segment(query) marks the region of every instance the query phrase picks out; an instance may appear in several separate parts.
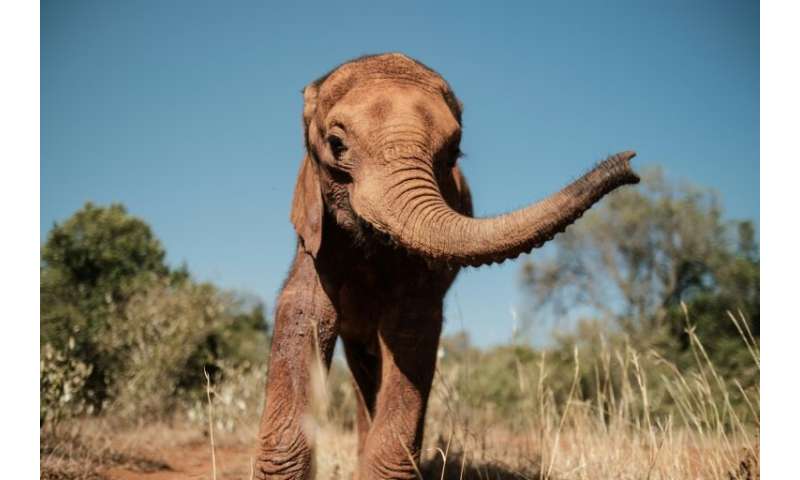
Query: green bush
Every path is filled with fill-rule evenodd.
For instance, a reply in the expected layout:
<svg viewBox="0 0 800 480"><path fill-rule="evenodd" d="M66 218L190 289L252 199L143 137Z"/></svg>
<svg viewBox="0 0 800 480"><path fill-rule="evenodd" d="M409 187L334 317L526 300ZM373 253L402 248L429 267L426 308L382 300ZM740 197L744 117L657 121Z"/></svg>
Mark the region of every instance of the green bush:
<svg viewBox="0 0 800 480"><path fill-rule="evenodd" d="M235 299L230 295L219 292L212 286L183 282L173 285L165 279L132 297L119 314L112 318L107 334L97 340L102 350L113 351L126 361L115 373L112 392L114 414L126 417L157 416L173 411L194 392L202 392L204 387L204 368L218 374L221 369L217 363L221 360L219 344L225 344L238 320ZM257 361L244 355L232 353L223 358L230 364L236 366L247 361ZM252 340L260 340L266 345L265 334L256 334Z"/></svg>
<svg viewBox="0 0 800 480"><path fill-rule="evenodd" d="M443 400L454 417L488 425L504 425L511 429L526 428L528 424L520 422L520 415L541 416L543 411L568 404L570 399L587 405L596 415L609 421L612 413L626 417L682 424L693 420L677 415L683 409L698 410L723 406L735 414L735 421L751 426L759 424L757 404L759 393L758 341L742 335L732 348L740 362L734 370L725 364L718 365L709 353L704 340L690 328L690 344L687 356L677 349L671 336L654 334L649 336L651 343L633 342L629 336L597 322L581 322L574 333L556 336L555 344L538 349L526 344L498 346L484 350L471 347L465 334L442 338L443 355L438 366L437 385L434 390L446 394ZM733 418L718 419L720 428L738 428ZM707 405L684 405L687 398L713 402L714 407ZM703 389L703 396L683 391L689 386ZM711 338L708 343L718 345L718 339Z"/></svg>
<svg viewBox="0 0 800 480"><path fill-rule="evenodd" d="M86 402L83 394L86 382L92 370L92 366L85 363L73 356L74 348L74 341L67 340L67 350L59 350L49 343L44 344L41 348L40 371L40 424L56 424L62 421L84 413L92 413L92 406Z"/></svg>
<svg viewBox="0 0 800 480"><path fill-rule="evenodd" d="M54 226L42 250L41 273L41 355L42 423L51 423L79 413L96 413L108 408L116 415L127 418L149 417L173 414L180 403L193 401L204 389L204 368L216 380L222 376L222 360L234 368L263 363L266 358L268 332L262 304L193 280L185 267L171 270L164 262L165 252L147 224L128 214L123 206L99 207L88 203L65 222Z"/></svg>

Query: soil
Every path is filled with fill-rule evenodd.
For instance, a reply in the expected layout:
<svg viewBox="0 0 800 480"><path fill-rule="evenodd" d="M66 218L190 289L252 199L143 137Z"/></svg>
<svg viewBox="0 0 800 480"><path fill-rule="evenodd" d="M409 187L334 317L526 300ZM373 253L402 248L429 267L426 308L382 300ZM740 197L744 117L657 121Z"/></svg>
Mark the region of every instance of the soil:
<svg viewBox="0 0 800 480"><path fill-rule="evenodd" d="M126 480L209 479L213 478L213 467L209 443L196 443L159 450L154 457L158 459L158 466L154 468L143 468L135 466L117 466L105 469L100 472L105 478L112 479ZM217 480L246 480L251 478L251 452L245 448L222 447L216 449Z"/></svg>

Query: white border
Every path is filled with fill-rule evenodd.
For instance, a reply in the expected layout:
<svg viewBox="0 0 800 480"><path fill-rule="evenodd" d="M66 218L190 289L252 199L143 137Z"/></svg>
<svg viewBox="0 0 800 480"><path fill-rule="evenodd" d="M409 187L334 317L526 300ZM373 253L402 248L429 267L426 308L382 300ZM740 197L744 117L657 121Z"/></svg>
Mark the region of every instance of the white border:
<svg viewBox="0 0 800 480"><path fill-rule="evenodd" d="M2 322L3 334L0 349L2 372L2 389L0 409L4 434L0 436L0 449L4 457L3 476L9 478L39 478L38 416L39 396L38 374L39 366L39 213L39 147L40 81L39 60L39 2L27 2L4 2L0 8L0 56L3 73L0 88L0 188L0 216L2 228L0 287L4 301L2 307Z"/></svg>
<svg viewBox="0 0 800 480"><path fill-rule="evenodd" d="M800 326L798 319L800 292L798 275L800 244L797 221L799 164L800 136L800 103L797 91L800 84L798 57L800 9L797 2L764 0L761 5L761 123L761 263L763 276L762 287L762 328L761 461L763 478L788 478L797 456L800 394L797 367L800 362Z"/></svg>

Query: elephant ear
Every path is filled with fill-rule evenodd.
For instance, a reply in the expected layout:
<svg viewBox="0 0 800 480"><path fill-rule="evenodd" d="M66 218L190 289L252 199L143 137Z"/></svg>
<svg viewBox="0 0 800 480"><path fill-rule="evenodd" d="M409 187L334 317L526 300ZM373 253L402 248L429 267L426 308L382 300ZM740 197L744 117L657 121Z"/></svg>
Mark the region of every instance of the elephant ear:
<svg viewBox="0 0 800 480"><path fill-rule="evenodd" d="M319 178L316 167L310 156L306 155L301 165L294 193L291 214L291 221L303 244L304 248L315 259L321 245L323 208Z"/></svg>
<svg viewBox="0 0 800 480"><path fill-rule="evenodd" d="M302 242L304 249L315 259L321 245L323 214L323 207L319 177L316 165L312 158L311 145L309 139L309 126L316 109L316 97L317 87L312 84L304 89L304 107L303 116L307 153L302 162L295 187L290 218L293 225Z"/></svg>

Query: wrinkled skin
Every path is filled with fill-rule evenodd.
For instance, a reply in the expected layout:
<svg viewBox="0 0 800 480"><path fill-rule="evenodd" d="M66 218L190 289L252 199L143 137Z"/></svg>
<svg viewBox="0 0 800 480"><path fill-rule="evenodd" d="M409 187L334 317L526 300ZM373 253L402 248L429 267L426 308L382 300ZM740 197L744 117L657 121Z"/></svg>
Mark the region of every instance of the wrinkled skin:
<svg viewBox="0 0 800 480"><path fill-rule="evenodd" d="M265 406L261 422L256 473L258 478L303 479L313 476L311 432L308 428L311 370L329 366L337 336L341 337L357 393L358 479L416 478L414 463L419 461L425 411L433 376L442 321L443 298L461 266L499 262L539 246L563 230L603 196L621 185L639 181L629 166L633 151L614 155L559 192L524 209L489 219L473 219L470 192L457 164L461 131L461 105L440 75L404 55L388 54L361 58L341 66L304 89L304 119L307 153L302 163L295 190L291 218L298 235L298 245L290 273L278 300Z"/></svg>

